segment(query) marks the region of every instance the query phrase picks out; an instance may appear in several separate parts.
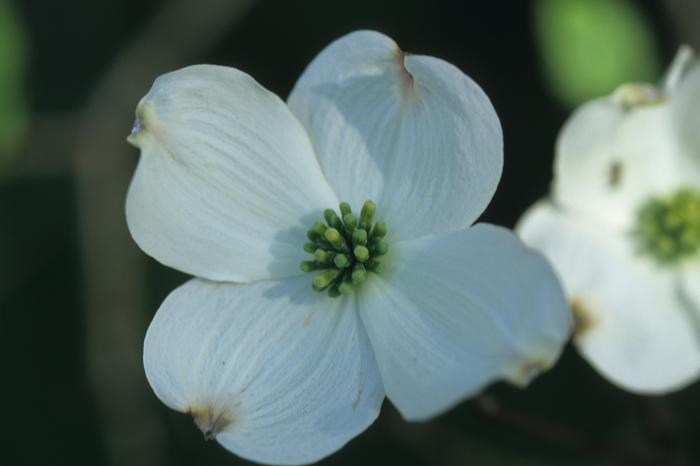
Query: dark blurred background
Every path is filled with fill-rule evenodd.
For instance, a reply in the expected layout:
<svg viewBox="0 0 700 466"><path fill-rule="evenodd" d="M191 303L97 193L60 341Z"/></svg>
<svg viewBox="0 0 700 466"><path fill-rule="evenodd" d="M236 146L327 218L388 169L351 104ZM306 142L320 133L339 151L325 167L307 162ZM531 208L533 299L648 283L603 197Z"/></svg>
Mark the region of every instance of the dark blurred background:
<svg viewBox="0 0 700 466"><path fill-rule="evenodd" d="M331 40L359 28L377 29L395 39L404 50L436 56L456 64L487 90L501 119L505 137L505 169L499 190L483 220L512 227L524 209L548 191L555 136L570 111L584 100L611 92L622 81L657 80L681 41L699 47L700 3L694 0L638 1L608 0L473 1L357 0L350 2L323 0L201 0L197 1L91 0L0 0L0 368L0 398L3 402L0 436L0 465L67 465L154 466L247 464L213 442L205 442L188 417L168 410L148 389L140 362L144 329L165 295L188 278L156 263L139 251L126 230L123 208L126 190L139 153L125 143L136 104L158 74L192 63L216 63L238 67L284 98L308 62ZM321 464L485 465L700 465L700 386L695 385L666 397L644 397L628 394L605 381L570 347L556 366L524 391L501 383L437 419L423 424L406 424L387 401L375 425Z"/></svg>

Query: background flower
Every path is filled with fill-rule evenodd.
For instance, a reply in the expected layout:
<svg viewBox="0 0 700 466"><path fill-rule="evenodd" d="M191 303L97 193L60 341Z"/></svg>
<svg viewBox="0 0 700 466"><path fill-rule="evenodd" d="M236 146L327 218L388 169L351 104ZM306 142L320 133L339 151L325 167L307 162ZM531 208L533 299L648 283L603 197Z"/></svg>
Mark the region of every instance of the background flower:
<svg viewBox="0 0 700 466"><path fill-rule="evenodd" d="M683 47L663 83L657 87L644 84L624 84L613 95L581 106L566 124L558 140L552 199L538 204L525 214L518 228L525 241L545 253L552 261L566 288L576 323L575 342L586 358L608 379L629 390L645 393L661 393L680 388L694 381L700 373L699 321L700 317L700 274L700 146L696 142L696 132L687 128L699 119L700 67L690 63L692 52Z"/></svg>

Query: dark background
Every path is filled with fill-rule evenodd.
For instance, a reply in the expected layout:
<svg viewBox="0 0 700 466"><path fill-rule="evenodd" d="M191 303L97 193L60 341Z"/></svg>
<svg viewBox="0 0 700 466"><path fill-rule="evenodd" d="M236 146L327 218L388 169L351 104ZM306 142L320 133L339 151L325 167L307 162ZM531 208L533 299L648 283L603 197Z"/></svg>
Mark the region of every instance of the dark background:
<svg viewBox="0 0 700 466"><path fill-rule="evenodd" d="M460 67L485 89L501 118L505 139L505 169L498 192L483 219L511 228L525 208L548 191L555 136L573 106L552 92L545 77L531 1L433 1L225 0L180 1L94 0L1 0L13 8L27 44L19 89L23 93L24 129L5 152L0 181L0 399L3 405L0 435L0 465L223 465L246 464L213 442L205 442L188 417L168 410L148 389L140 362L142 340L147 324L163 298L187 277L161 266L138 250L126 231L122 202L139 153L125 143L136 103L159 73L200 61L240 67L277 94L285 97L306 65L328 42L357 28L376 29L394 38L404 50L441 57ZM700 388L697 384L669 396L645 397L629 394L603 380L570 346L558 364L524 391L501 383L439 418L419 425L403 422L388 401L377 423L321 464L488 465L700 465ZM668 63L680 41L692 41L699 18L693 1L648 1L630 2L643 18L657 49L649 52L660 65Z"/></svg>

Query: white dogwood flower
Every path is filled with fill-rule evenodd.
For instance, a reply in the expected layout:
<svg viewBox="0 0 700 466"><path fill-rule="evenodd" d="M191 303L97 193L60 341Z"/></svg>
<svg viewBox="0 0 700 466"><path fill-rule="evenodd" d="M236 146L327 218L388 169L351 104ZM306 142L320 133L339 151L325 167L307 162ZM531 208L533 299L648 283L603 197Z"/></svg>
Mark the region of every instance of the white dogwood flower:
<svg viewBox="0 0 700 466"><path fill-rule="evenodd" d="M551 260L563 283L573 311L575 324L574 340L584 357L607 378L625 389L642 393L663 393L683 387L697 378L700 372L700 67L693 63L691 50L682 48L662 85L630 84L622 86L612 96L589 102L577 110L564 127L558 140L552 197L532 207L521 219L518 230L525 242L542 251Z"/></svg>
<svg viewBox="0 0 700 466"><path fill-rule="evenodd" d="M389 37L363 30L339 39L322 52L302 75L286 104L236 68L194 66L161 76L137 107L137 121L130 141L143 152L129 191L126 208L129 230L142 249L162 263L198 277L175 290L159 308L145 339L144 362L148 379L157 396L171 408L191 414L203 433L242 457L265 463L296 464L313 462L333 452L374 422L386 394L407 420L423 420L443 412L497 378L523 384L556 360L571 325L564 295L549 264L503 228L487 225L470 226L485 208L496 188L502 169L502 137L499 121L483 90L454 66L433 57L404 54Z"/></svg>

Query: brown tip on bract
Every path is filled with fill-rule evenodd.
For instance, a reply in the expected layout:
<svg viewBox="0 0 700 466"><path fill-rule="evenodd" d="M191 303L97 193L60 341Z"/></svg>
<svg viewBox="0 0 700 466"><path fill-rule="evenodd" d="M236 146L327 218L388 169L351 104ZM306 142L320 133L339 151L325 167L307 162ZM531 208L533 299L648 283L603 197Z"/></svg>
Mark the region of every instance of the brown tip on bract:
<svg viewBox="0 0 700 466"><path fill-rule="evenodd" d="M573 318L573 337L574 341L580 341L591 329L595 327L596 319L588 306L580 299L573 299L570 305Z"/></svg>
<svg viewBox="0 0 700 466"><path fill-rule="evenodd" d="M511 382L520 387L525 387L539 374L549 368L550 364L546 359L534 359L526 362L519 367L515 375L511 378Z"/></svg>
<svg viewBox="0 0 700 466"><path fill-rule="evenodd" d="M228 413L219 410L215 410L208 406L206 407L195 409L191 408L186 412L191 415L195 423L204 436L206 440L212 440L216 438L217 434L221 432L232 423L232 416Z"/></svg>
<svg viewBox="0 0 700 466"><path fill-rule="evenodd" d="M405 95L410 95L415 93L415 81L413 76L408 70L405 65L405 59L408 54L400 49L397 45L394 52L399 67L402 89Z"/></svg>
<svg viewBox="0 0 700 466"><path fill-rule="evenodd" d="M654 85L647 83L626 83L619 86L614 92L612 97L615 102L620 105L626 110L629 110L637 107L659 105L667 102L668 98L661 90Z"/></svg>
<svg viewBox="0 0 700 466"><path fill-rule="evenodd" d="M126 139L128 143L138 148L138 143L137 139L142 130L143 126L143 122L141 116L137 114L134 123L133 127L129 135Z"/></svg>
<svg viewBox="0 0 700 466"><path fill-rule="evenodd" d="M623 172L623 164L618 159L611 164L609 168L608 179L608 186L612 189L618 188L622 180Z"/></svg>
<svg viewBox="0 0 700 466"><path fill-rule="evenodd" d="M129 135L126 139L128 143L136 147L140 147L144 134L152 129L151 119L153 118L152 111L146 104L143 99L138 105L135 112L135 120L131 131Z"/></svg>

